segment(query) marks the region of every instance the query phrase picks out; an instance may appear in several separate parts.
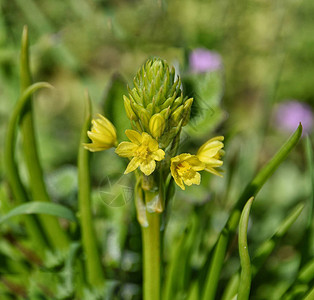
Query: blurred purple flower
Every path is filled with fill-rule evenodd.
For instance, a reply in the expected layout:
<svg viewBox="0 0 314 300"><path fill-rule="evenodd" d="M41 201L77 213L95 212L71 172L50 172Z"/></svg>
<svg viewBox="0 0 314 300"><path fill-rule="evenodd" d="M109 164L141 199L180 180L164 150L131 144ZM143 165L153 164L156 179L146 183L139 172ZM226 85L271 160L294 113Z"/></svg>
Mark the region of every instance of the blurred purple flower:
<svg viewBox="0 0 314 300"><path fill-rule="evenodd" d="M283 102L279 104L275 113L275 119L276 125L278 125L280 129L291 132L296 129L300 122L302 123L304 133L310 132L313 128L313 119L314 117L310 106L304 103L302 103L296 100L289 100Z"/></svg>
<svg viewBox="0 0 314 300"><path fill-rule="evenodd" d="M221 68L222 64L221 56L218 53L201 48L197 48L190 53L189 60L190 67L191 71L197 73L206 72L210 72L215 71Z"/></svg>

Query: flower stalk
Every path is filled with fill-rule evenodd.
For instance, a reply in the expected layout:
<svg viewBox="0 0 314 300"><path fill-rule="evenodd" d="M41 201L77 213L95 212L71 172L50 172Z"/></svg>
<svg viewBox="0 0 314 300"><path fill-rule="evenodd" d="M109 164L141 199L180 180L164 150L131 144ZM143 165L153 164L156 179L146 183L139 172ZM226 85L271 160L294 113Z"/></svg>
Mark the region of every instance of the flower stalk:
<svg viewBox="0 0 314 300"><path fill-rule="evenodd" d="M161 213L152 213L146 212L148 226L144 227L142 225L142 233L143 255L143 295L144 293L143 299L148 300L160 300L160 265L161 260L160 251L160 221ZM145 192L145 200L149 202L153 201L152 196L153 198L154 194L149 192Z"/></svg>

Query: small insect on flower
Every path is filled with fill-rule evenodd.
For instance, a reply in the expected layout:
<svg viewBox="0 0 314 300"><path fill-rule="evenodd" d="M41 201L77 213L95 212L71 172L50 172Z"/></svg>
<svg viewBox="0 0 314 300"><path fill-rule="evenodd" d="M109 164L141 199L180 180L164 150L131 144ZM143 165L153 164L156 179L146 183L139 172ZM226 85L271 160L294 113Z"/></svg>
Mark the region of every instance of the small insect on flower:
<svg viewBox="0 0 314 300"><path fill-rule="evenodd" d="M184 153L171 158L171 173L177 185L183 190L185 190L184 184L190 186L193 184L200 185L201 175L197 172L205 169L205 164L200 161L197 156L186 153Z"/></svg>
<svg viewBox="0 0 314 300"><path fill-rule="evenodd" d="M93 143L83 144L85 148L86 149L93 152L99 151L106 150L117 145L117 139L116 130L114 126L108 119L103 116L99 114L98 113L99 118L97 119L93 119L92 122L92 130L87 132L88 137L93 141L91 142Z"/></svg>
<svg viewBox="0 0 314 300"><path fill-rule="evenodd" d="M131 142L121 142L115 151L119 156L124 157L133 157L127 167L124 173L127 174L133 171L139 167L142 172L147 176L151 174L155 170L156 166L156 162L154 161L159 161L163 160L165 156L165 152L159 148L158 142L147 133L145 131L141 134L136 131L132 130L126 130L125 133Z"/></svg>
<svg viewBox="0 0 314 300"><path fill-rule="evenodd" d="M198 151L196 156L197 156L199 160L205 164L205 171L209 172L215 175L222 177L222 175L214 168L220 167L223 165L223 161L219 159L224 155L224 150L221 150L224 146L223 142L224 138L223 136L218 136L209 140L200 147Z"/></svg>

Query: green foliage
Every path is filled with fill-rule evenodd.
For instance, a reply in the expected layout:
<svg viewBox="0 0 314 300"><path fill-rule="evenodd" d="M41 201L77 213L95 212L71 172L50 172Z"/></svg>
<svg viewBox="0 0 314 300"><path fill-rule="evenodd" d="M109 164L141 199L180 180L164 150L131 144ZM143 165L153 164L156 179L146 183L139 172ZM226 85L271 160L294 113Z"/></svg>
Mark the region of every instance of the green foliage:
<svg viewBox="0 0 314 300"><path fill-rule="evenodd" d="M76 219L72 211L61 205L53 203L45 203L33 201L30 203L26 203L18 206L13 209L7 214L1 217L0 220L0 224L10 218L16 216L26 214L45 214L57 217L66 219L70 221L76 221Z"/></svg>

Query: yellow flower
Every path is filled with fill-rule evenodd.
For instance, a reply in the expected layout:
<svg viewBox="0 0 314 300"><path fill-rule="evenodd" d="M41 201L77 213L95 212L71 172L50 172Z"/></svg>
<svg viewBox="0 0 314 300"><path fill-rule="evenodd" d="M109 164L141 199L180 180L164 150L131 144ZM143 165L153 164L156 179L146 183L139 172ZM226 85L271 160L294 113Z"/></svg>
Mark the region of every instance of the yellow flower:
<svg viewBox="0 0 314 300"><path fill-rule="evenodd" d="M83 144L85 148L86 149L93 152L98 151L106 150L110 148L115 146L117 143L117 138L116 131L114 126L108 119L103 116L99 114L97 115L101 118L97 119L93 119L92 122L92 126L93 124L91 131L86 132L88 136L92 141L92 143L87 144Z"/></svg>
<svg viewBox="0 0 314 300"><path fill-rule="evenodd" d="M221 160L220 159L224 152L222 149L224 146L223 142L224 138L223 136L219 136L213 138L209 140L200 147L198 151L196 156L197 156L199 160L205 164L205 171L209 172L215 175L222 177L222 176L215 168L219 167L223 165L223 161Z"/></svg>
<svg viewBox="0 0 314 300"><path fill-rule="evenodd" d="M201 175L197 171L204 170L205 164L200 161L197 156L185 153L184 153L172 158L171 159L171 173L177 185L183 190L185 190L184 184L190 186L194 184L200 185Z"/></svg>
<svg viewBox="0 0 314 300"><path fill-rule="evenodd" d="M126 169L124 173L126 174L131 172L140 167L140 170L147 176L151 174L155 169L156 165L155 161L159 161L163 160L165 156L165 152L161 149L159 149L158 142L149 135L148 133L144 132L141 134L136 131L132 130L126 130L125 133L131 142L123 142L119 144L115 152L122 157L133 157Z"/></svg>

